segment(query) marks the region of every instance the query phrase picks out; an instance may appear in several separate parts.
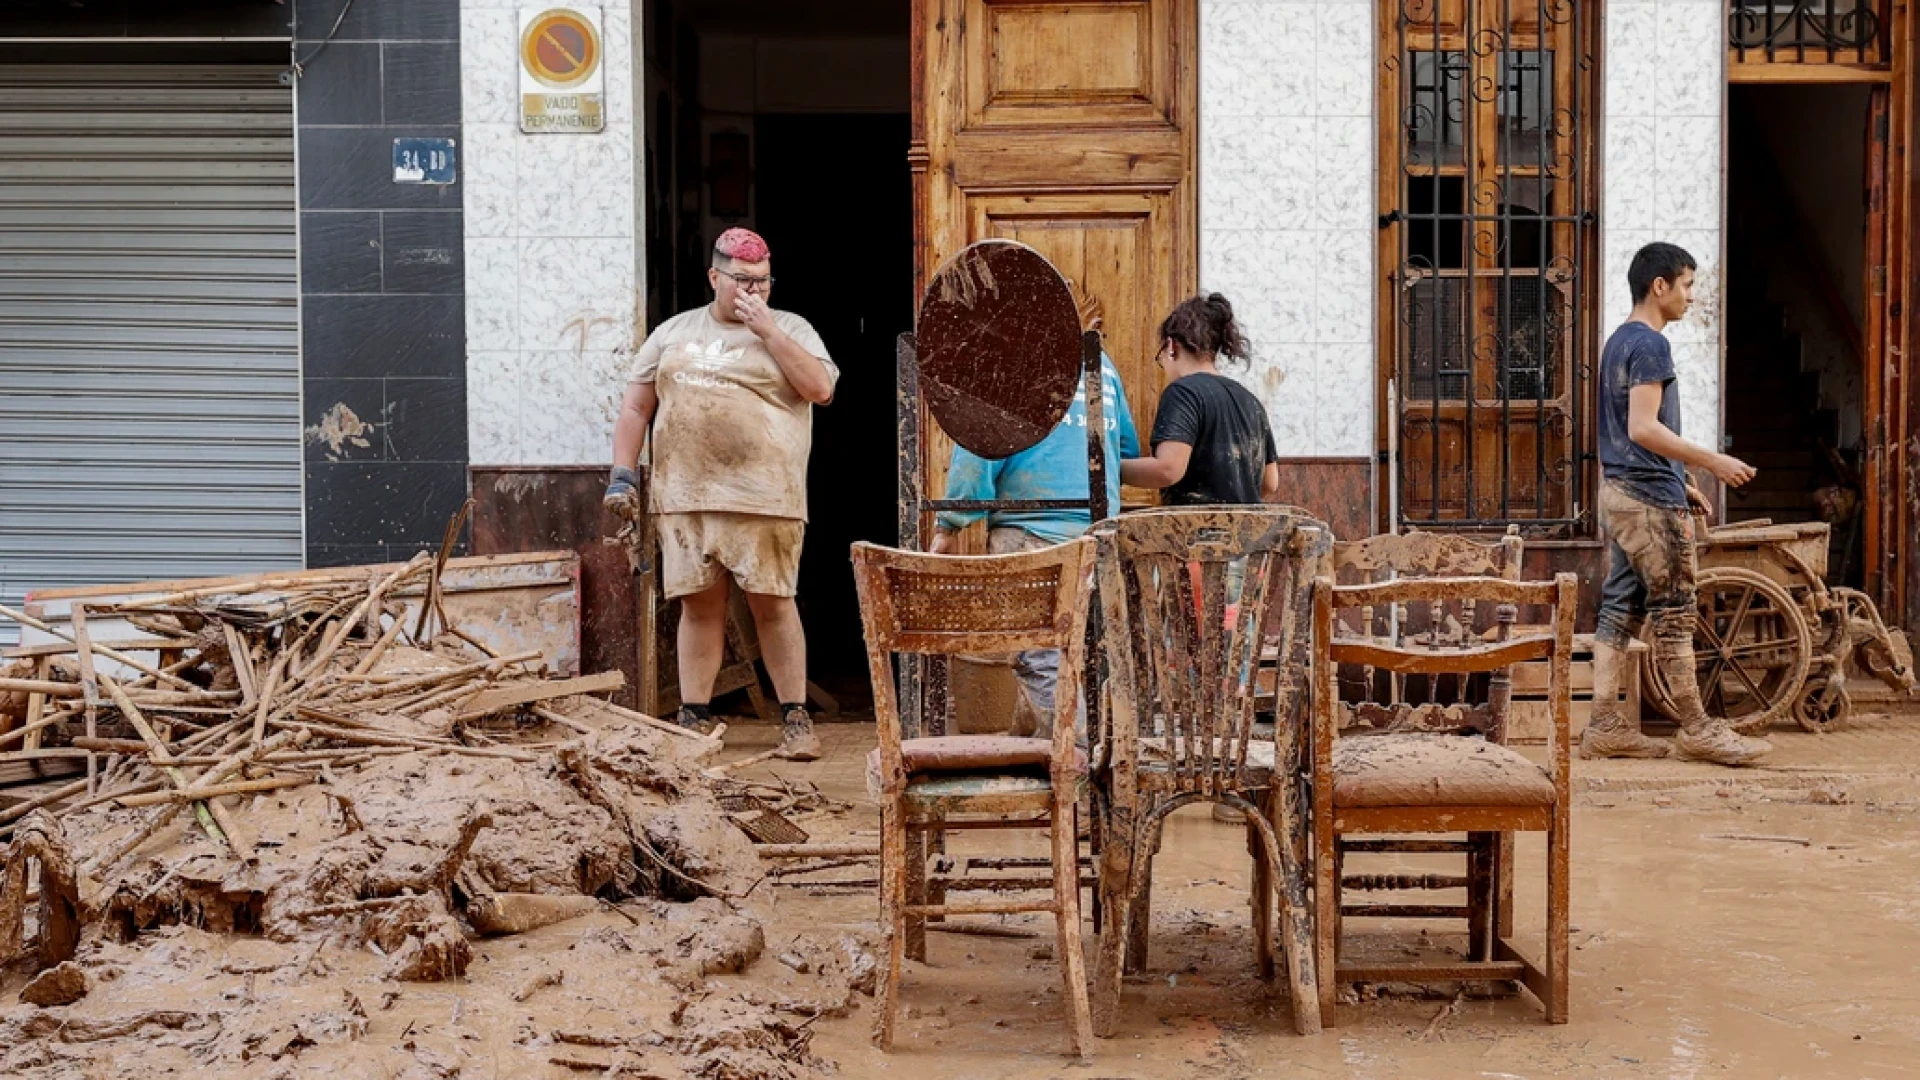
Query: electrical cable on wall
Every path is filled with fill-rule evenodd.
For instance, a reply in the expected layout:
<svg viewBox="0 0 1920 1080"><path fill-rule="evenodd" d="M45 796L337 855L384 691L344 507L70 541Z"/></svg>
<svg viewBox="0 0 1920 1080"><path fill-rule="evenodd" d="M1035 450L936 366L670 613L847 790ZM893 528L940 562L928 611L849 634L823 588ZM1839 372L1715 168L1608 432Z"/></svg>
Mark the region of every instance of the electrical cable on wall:
<svg viewBox="0 0 1920 1080"><path fill-rule="evenodd" d="M296 77L304 77L304 67L322 53L333 40L353 6L355 0L346 0L324 39L305 56L296 58L292 64L292 69Z"/></svg>

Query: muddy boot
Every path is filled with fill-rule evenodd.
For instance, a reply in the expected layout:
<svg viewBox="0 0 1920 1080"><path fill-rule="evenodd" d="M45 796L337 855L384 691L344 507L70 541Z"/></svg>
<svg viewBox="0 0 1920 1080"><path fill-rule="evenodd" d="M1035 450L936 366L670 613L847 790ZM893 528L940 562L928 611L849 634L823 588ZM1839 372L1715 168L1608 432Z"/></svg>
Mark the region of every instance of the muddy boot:
<svg viewBox="0 0 1920 1080"><path fill-rule="evenodd" d="M814 732L810 716L804 704L783 704L782 741L779 747L779 757L794 761L816 761L822 756L821 742Z"/></svg>
<svg viewBox="0 0 1920 1080"><path fill-rule="evenodd" d="M1583 759L1610 758L1666 758L1671 749L1666 741L1645 736L1616 709L1604 712L1596 705L1594 713L1581 737L1578 751Z"/></svg>
<svg viewBox="0 0 1920 1080"><path fill-rule="evenodd" d="M1771 743L1734 732L1724 719L1711 717L1705 711L1698 685L1694 651L1692 647L1693 623L1691 607L1683 613L1664 613L1655 617L1655 662L1661 664L1682 730L1675 740L1675 757L1730 766L1745 766L1757 761L1772 750Z"/></svg>
<svg viewBox="0 0 1920 1080"><path fill-rule="evenodd" d="M688 704L682 703L674 720L677 725L701 735L710 735L715 728L709 703Z"/></svg>
<svg viewBox="0 0 1920 1080"><path fill-rule="evenodd" d="M1626 651L1597 640L1594 646L1593 701L1591 718L1581 737L1579 750L1581 758L1665 758L1669 752L1668 743L1642 735L1634 723L1620 712L1619 691L1621 670L1628 657Z"/></svg>

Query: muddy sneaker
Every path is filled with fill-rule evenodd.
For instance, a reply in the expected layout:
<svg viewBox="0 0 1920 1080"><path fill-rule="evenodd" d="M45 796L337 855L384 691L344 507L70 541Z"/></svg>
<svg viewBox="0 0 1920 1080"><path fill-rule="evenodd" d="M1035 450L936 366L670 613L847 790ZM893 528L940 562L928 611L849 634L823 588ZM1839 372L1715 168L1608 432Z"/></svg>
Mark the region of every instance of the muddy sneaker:
<svg viewBox="0 0 1920 1080"><path fill-rule="evenodd" d="M1595 715L1582 734L1579 749L1582 759L1611 758L1666 758L1670 752L1670 746L1666 741L1645 736L1623 717L1617 714Z"/></svg>
<svg viewBox="0 0 1920 1080"><path fill-rule="evenodd" d="M1739 735L1723 724L1717 724L1692 734L1684 730L1675 738L1676 757L1731 766L1745 766L1753 763L1771 751L1773 746L1765 740Z"/></svg>
<svg viewBox="0 0 1920 1080"><path fill-rule="evenodd" d="M792 761L817 761L822 755L821 742L814 732L810 716L804 706L787 706L782 723L782 741L779 747L779 756Z"/></svg>
<svg viewBox="0 0 1920 1080"><path fill-rule="evenodd" d="M679 709L675 719L677 725L701 735L710 735L716 727L709 708L705 706L691 706L684 704Z"/></svg>

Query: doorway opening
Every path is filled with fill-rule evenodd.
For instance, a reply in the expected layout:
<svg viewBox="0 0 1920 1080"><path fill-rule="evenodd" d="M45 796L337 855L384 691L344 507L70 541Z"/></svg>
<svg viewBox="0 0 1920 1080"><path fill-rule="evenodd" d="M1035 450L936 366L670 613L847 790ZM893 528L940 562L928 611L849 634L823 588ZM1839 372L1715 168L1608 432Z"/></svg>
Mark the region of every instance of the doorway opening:
<svg viewBox="0 0 1920 1080"><path fill-rule="evenodd" d="M1828 578L1831 584L1861 587L1865 569L1864 373L1874 350L1872 279L1876 222L1869 208L1874 88L1865 84L1737 84L1730 86L1725 397L1729 451L1758 469L1754 482L1727 494L1728 520L1827 521L1833 527Z"/></svg>
<svg viewBox="0 0 1920 1080"><path fill-rule="evenodd" d="M647 6L644 39L646 314L648 326L710 300L706 276L712 242L726 227L750 227L764 236L775 254L773 306L804 316L819 332L842 374L834 402L815 411L808 491L810 518L799 583L799 603L808 638L810 678L854 712L868 708L871 691L848 550L856 539L893 544L896 538L895 342L914 317L912 184L908 166L911 96L910 6L898 0L799 0L774 6L717 6L693 0L660 0Z"/></svg>

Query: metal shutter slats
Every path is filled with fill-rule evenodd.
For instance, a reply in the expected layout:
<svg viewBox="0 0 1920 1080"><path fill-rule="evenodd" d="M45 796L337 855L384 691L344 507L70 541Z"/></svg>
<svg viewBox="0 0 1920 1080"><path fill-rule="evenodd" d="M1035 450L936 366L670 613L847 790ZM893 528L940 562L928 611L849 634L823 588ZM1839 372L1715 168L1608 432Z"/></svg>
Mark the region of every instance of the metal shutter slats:
<svg viewBox="0 0 1920 1080"><path fill-rule="evenodd" d="M255 572L301 566L301 469L292 97L273 66L0 65L0 601L13 605L29 588Z"/></svg>

